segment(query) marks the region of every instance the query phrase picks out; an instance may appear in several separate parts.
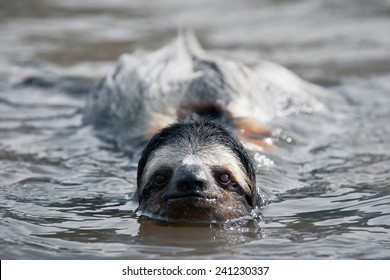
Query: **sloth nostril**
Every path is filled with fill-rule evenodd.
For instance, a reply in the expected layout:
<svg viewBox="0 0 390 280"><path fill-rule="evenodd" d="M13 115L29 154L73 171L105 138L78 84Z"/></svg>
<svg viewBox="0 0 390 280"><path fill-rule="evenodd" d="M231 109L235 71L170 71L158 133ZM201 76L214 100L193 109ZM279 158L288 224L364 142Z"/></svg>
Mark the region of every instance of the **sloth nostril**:
<svg viewBox="0 0 390 280"><path fill-rule="evenodd" d="M207 180L196 174L189 171L184 171L179 174L177 179L176 182L176 186L177 190L184 192L192 192L201 191L205 189L207 185Z"/></svg>
<svg viewBox="0 0 390 280"><path fill-rule="evenodd" d="M208 182L206 173L200 165L194 164L185 164L178 168L176 173L174 187L175 185L176 190L182 193L196 193L205 190Z"/></svg>
<svg viewBox="0 0 390 280"><path fill-rule="evenodd" d="M179 180L181 181L177 181L176 187L179 191L186 192L193 192L200 191L204 190L206 186L206 182L202 180Z"/></svg>

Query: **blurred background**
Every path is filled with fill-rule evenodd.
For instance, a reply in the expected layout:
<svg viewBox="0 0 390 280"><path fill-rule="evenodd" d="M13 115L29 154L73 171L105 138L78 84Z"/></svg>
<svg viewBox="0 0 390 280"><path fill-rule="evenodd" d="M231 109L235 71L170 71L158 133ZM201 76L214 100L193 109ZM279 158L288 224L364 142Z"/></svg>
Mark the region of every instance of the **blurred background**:
<svg viewBox="0 0 390 280"><path fill-rule="evenodd" d="M246 0L242 1L226 0L207 1L169 0L146 1L140 0L16 0L10 1L0 0L0 58L9 61L42 61L69 67L87 63L100 64L113 61L122 53L141 48L153 49L173 39L181 29L189 29L195 31L204 46L214 52L249 63L253 63L260 59L267 59L281 64L297 72L303 77L313 80L334 80L378 75L390 71L390 1L386 0L292 0Z"/></svg>

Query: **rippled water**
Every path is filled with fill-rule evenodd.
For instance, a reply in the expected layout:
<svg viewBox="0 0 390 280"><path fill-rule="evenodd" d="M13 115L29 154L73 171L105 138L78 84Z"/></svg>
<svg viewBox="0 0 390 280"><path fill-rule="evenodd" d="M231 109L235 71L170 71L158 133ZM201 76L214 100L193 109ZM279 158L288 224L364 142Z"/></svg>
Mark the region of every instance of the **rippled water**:
<svg viewBox="0 0 390 280"><path fill-rule="evenodd" d="M70 1L18 0L0 4L0 163L0 255L1 259L82 258L283 258L390 259L390 39L387 35L390 24L390 2L385 0L365 1L354 0L250 1L154 1L152 5L145 1ZM261 220L235 225L191 227L179 226L146 220L132 215L136 205L131 199L135 184L136 156L130 157L114 146L97 138L92 127L82 126L82 112L85 99L96 80L112 67L119 54L141 48L157 48L173 38L181 27L194 29L205 47L214 53L252 64L262 58L283 64L306 78L320 83L328 88L329 94L320 100L328 109L325 113L298 114L273 120L270 124L277 138L276 150L266 155L255 155L261 164L258 175L260 184L273 201L263 209Z"/></svg>

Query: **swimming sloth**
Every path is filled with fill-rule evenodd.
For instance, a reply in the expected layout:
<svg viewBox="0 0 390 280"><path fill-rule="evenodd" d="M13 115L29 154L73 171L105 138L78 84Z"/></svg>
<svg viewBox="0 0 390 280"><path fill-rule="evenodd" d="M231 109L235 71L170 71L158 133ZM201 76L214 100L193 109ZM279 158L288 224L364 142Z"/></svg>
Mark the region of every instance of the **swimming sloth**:
<svg viewBox="0 0 390 280"><path fill-rule="evenodd" d="M144 150L138 165L137 183L138 187L139 209L156 217L164 217L176 221L223 221L249 215L259 202L256 186L254 167L248 153L232 133L219 124L208 121L187 121L173 124L163 129L153 137Z"/></svg>
<svg viewBox="0 0 390 280"><path fill-rule="evenodd" d="M308 110L307 103L311 104L310 110L319 105L307 95L315 86L305 82L283 67L265 61L254 67L209 55L203 51L193 36L187 34L161 49L151 53L137 52L131 55L123 55L116 66L99 84L97 88L89 98L86 105L85 122L94 124L100 136L114 140L121 148L134 152L142 146L143 150L138 164L137 181L137 194L140 212L153 218L171 221L187 222L218 222L250 216L252 211L262 203L256 184L256 174L253 162L246 149L266 149L272 144L270 131L261 123L291 109L295 112ZM308 100L303 106L298 100Z"/></svg>

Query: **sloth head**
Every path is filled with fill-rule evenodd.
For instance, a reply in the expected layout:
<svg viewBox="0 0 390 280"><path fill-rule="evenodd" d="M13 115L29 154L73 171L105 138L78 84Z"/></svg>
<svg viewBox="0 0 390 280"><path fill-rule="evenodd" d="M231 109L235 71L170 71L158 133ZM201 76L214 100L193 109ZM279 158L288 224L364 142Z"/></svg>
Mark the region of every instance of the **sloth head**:
<svg viewBox="0 0 390 280"><path fill-rule="evenodd" d="M152 138L144 150L139 161L137 177L137 191L139 202L139 210L146 214L156 218L170 221L211 222L225 221L249 215L252 209L256 207L258 199L255 181L255 171L252 163L247 153L239 141L228 131L221 126L213 122L189 121L174 124L163 129Z"/></svg>

